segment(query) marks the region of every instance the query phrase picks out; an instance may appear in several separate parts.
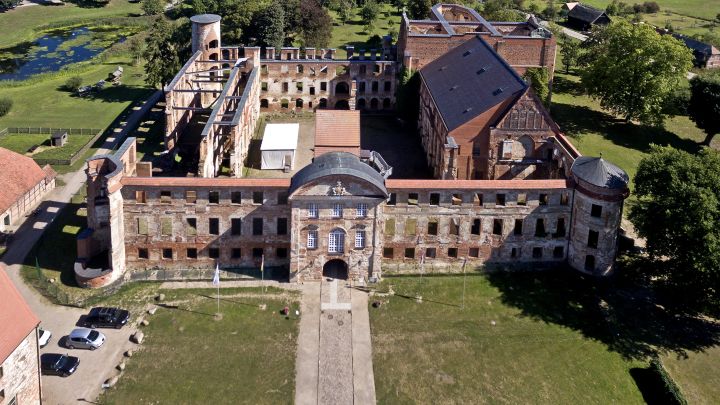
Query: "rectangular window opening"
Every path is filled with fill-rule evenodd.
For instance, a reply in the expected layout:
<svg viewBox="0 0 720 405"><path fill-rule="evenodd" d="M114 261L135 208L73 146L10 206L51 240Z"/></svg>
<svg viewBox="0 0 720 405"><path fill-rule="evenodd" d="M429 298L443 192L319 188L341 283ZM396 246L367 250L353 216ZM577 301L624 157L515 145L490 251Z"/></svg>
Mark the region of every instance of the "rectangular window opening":
<svg viewBox="0 0 720 405"><path fill-rule="evenodd" d="M214 235L219 235L220 231L219 224L219 218L209 218L209 234Z"/></svg>
<svg viewBox="0 0 720 405"><path fill-rule="evenodd" d="M232 193L231 191L231 203L234 204L241 204L242 200L242 196L241 192L237 191L233 191Z"/></svg>
<svg viewBox="0 0 720 405"><path fill-rule="evenodd" d="M277 221L277 235L285 235L287 234L288 226L288 219L286 218L278 218Z"/></svg>
<svg viewBox="0 0 720 405"><path fill-rule="evenodd" d="M208 195L208 202L211 204L218 204L219 202L220 197L218 196L220 195L219 191L210 191Z"/></svg>
<svg viewBox="0 0 720 405"><path fill-rule="evenodd" d="M197 249L195 248L187 248L186 253L186 257L189 259L196 259L197 257Z"/></svg>
<svg viewBox="0 0 720 405"><path fill-rule="evenodd" d="M172 259L173 257L173 250L170 248L163 248L162 251L162 258L165 259Z"/></svg>
<svg viewBox="0 0 720 405"><path fill-rule="evenodd" d="M264 200L264 195L262 191L254 191L252 195L253 200L253 204L263 204Z"/></svg>
<svg viewBox="0 0 720 405"><path fill-rule="evenodd" d="M138 248L138 258L141 259L148 259L149 257L148 249L146 248Z"/></svg>
<svg viewBox="0 0 720 405"><path fill-rule="evenodd" d="M253 230L253 235L257 236L262 235L263 235L263 218L253 218L252 224Z"/></svg>
<svg viewBox="0 0 720 405"><path fill-rule="evenodd" d="M393 248L383 248L383 258L392 259L394 256L394 252Z"/></svg>
<svg viewBox="0 0 720 405"><path fill-rule="evenodd" d="M428 258L435 258L436 256L436 248L426 248L425 253L425 257Z"/></svg>
<svg viewBox="0 0 720 405"><path fill-rule="evenodd" d="M231 218L231 235L236 236L241 235L242 233L242 219L240 218Z"/></svg>
<svg viewBox="0 0 720 405"><path fill-rule="evenodd" d="M496 235L502 235L503 227L503 220L501 219L494 219L493 222L493 234Z"/></svg>
<svg viewBox="0 0 720 405"><path fill-rule="evenodd" d="M590 248L597 248L598 244L599 236L599 232L597 231L589 230L588 235L588 241L587 246Z"/></svg>
<svg viewBox="0 0 720 405"><path fill-rule="evenodd" d="M242 256L242 252L241 248L232 248L231 251L231 258L234 259L240 259Z"/></svg>
<svg viewBox="0 0 720 405"><path fill-rule="evenodd" d="M418 193L409 193L408 196L407 204L410 205L418 205L418 201L419 197Z"/></svg>
<svg viewBox="0 0 720 405"><path fill-rule="evenodd" d="M451 258L457 258L458 256L458 249L456 248L448 248L447 255Z"/></svg>
<svg viewBox="0 0 720 405"><path fill-rule="evenodd" d="M499 206L504 206L505 204L505 194L496 194L496 205Z"/></svg>
<svg viewBox="0 0 720 405"><path fill-rule="evenodd" d="M591 216L593 217L600 218L602 214L602 206L594 204L592 204L591 209Z"/></svg>
<svg viewBox="0 0 720 405"><path fill-rule="evenodd" d="M458 206L462 205L462 194L456 193L454 194L452 194L452 205Z"/></svg>
<svg viewBox="0 0 720 405"><path fill-rule="evenodd" d="M404 257L410 259L414 259L415 257L415 248L405 248Z"/></svg>
<svg viewBox="0 0 720 405"><path fill-rule="evenodd" d="M440 194L438 193L430 193L429 204L435 206L439 205L440 201Z"/></svg>
<svg viewBox="0 0 720 405"><path fill-rule="evenodd" d="M172 201L171 191L161 191L160 194L160 202L163 204L170 204Z"/></svg>
<svg viewBox="0 0 720 405"><path fill-rule="evenodd" d="M518 236L523 234L523 220L521 219L515 219L514 229L513 233Z"/></svg>
<svg viewBox="0 0 720 405"><path fill-rule="evenodd" d="M471 234L476 235L480 235L481 233L481 219L477 218L472 220L474 221L473 222L471 228Z"/></svg>
<svg viewBox="0 0 720 405"><path fill-rule="evenodd" d="M197 199L197 192L193 190L188 190L185 192L185 196L186 204L195 204Z"/></svg>
<svg viewBox="0 0 720 405"><path fill-rule="evenodd" d="M517 205L524 206L527 204L527 194L525 193L519 193L517 197Z"/></svg>
<svg viewBox="0 0 720 405"><path fill-rule="evenodd" d="M532 257L537 259L538 258L542 258L543 254L543 249L540 247L534 247L532 251Z"/></svg>

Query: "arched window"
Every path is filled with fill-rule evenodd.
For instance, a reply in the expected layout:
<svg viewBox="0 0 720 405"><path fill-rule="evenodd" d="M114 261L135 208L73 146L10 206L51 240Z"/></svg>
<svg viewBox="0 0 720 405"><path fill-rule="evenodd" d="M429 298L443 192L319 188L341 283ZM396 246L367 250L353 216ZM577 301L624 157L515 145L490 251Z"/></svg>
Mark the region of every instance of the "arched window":
<svg viewBox="0 0 720 405"><path fill-rule="evenodd" d="M325 98L321 98L319 101L319 108L323 109L326 108L327 108L327 99Z"/></svg>
<svg viewBox="0 0 720 405"><path fill-rule="evenodd" d="M217 53L213 53L209 55L209 60L216 61L218 60L218 55Z"/></svg>
<svg viewBox="0 0 720 405"><path fill-rule="evenodd" d="M296 108L303 108L303 100L301 98L297 98L299 99L296 99Z"/></svg>
<svg viewBox="0 0 720 405"><path fill-rule="evenodd" d="M370 108L374 110L378 109L378 106L379 102L377 98L372 98L370 104Z"/></svg>
<svg viewBox="0 0 720 405"><path fill-rule="evenodd" d="M218 40L212 40L211 42L210 40L209 47L211 49L218 48L219 43Z"/></svg>
<svg viewBox="0 0 720 405"><path fill-rule="evenodd" d="M366 100L363 98L359 98L357 101L356 105L356 109L365 109L366 105Z"/></svg>
<svg viewBox="0 0 720 405"><path fill-rule="evenodd" d="M390 98L385 98L383 101L383 109L390 109L391 107L391 102Z"/></svg>
<svg viewBox="0 0 720 405"><path fill-rule="evenodd" d="M328 251L330 253L343 253L344 251L345 235L345 231L341 229L337 228L332 230L329 234Z"/></svg>
<svg viewBox="0 0 720 405"><path fill-rule="evenodd" d="M343 82L338 82L336 85L335 89L335 93L338 94L349 94L349 87L347 83Z"/></svg>

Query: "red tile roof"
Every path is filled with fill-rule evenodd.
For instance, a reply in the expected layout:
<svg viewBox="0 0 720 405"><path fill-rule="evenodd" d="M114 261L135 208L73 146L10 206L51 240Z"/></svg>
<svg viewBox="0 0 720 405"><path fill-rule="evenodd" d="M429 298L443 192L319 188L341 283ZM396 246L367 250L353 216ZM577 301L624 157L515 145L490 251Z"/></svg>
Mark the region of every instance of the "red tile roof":
<svg viewBox="0 0 720 405"><path fill-rule="evenodd" d="M38 326L40 321L33 313L18 291L15 287L7 274L4 266L0 264L0 364L6 360L34 328Z"/></svg>
<svg viewBox="0 0 720 405"><path fill-rule="evenodd" d="M0 213L4 212L40 182L47 178L52 178L56 174L50 169L43 169L31 158L9 150L4 148L0 148L0 191Z"/></svg>
<svg viewBox="0 0 720 405"><path fill-rule="evenodd" d="M391 189L423 189L427 190L440 189L495 189L499 190L520 189L561 189L568 188L567 180L563 179L545 180L425 180L403 179L387 179L386 184L388 191L394 191Z"/></svg>
<svg viewBox="0 0 720 405"><path fill-rule="evenodd" d="M284 187L286 188L290 186L290 178L277 179L239 178L212 178L178 177L122 177L121 184L129 186L155 186L178 187L274 187Z"/></svg>
<svg viewBox="0 0 720 405"><path fill-rule="evenodd" d="M317 110L315 118L315 146L360 147L360 112L357 110Z"/></svg>

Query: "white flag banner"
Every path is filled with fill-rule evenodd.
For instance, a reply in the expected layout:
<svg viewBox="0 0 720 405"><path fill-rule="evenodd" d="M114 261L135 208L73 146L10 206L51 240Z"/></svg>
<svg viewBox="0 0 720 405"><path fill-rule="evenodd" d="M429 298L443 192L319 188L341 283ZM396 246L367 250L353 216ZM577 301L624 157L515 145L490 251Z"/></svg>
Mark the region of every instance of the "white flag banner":
<svg viewBox="0 0 720 405"><path fill-rule="evenodd" d="M216 268L214 273L214 277L213 278L212 283L214 286L218 286L220 285L220 281L219 264L216 264Z"/></svg>

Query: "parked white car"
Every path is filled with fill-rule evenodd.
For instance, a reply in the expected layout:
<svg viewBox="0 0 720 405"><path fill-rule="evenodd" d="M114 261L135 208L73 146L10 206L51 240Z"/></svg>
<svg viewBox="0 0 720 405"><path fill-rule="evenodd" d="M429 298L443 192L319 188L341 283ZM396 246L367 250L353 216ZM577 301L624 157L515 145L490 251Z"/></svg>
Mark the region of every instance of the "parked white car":
<svg viewBox="0 0 720 405"><path fill-rule="evenodd" d="M46 347L52 337L52 333L50 331L39 328L38 331L38 343L40 348Z"/></svg>

